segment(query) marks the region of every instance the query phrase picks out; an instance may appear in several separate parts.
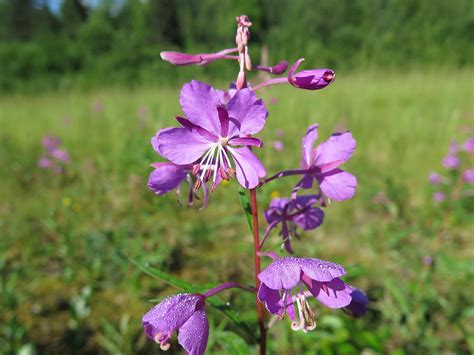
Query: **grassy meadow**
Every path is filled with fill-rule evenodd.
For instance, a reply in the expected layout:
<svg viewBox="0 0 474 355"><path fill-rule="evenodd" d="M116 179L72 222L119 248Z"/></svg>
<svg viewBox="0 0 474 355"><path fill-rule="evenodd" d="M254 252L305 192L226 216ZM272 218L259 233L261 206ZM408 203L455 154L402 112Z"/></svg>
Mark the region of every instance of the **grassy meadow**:
<svg viewBox="0 0 474 355"><path fill-rule="evenodd" d="M139 320L155 301L178 290L140 271L126 256L193 283L217 283L230 280L252 284L252 240L240 206L235 180L212 193L208 209L200 212L196 208L180 207L175 194L157 197L145 187L151 163L160 160L148 142L158 129L176 125L173 116L180 113L178 98L180 83L173 87L152 87L130 90L115 88L87 92L45 93L34 96L9 95L0 98L0 293L0 353L44 354L103 353L123 354L156 353L159 347L146 340ZM277 322L270 332L269 345L271 354L389 353L398 354L474 353L474 302L471 291L474 280L473 197L450 207L432 202L432 189L427 179L430 170L442 171L441 162L452 138L461 142L474 135L473 70L447 70L388 72L340 72L333 86L318 92L308 92L290 87L276 87L260 92L270 113L265 129L258 135L267 145L256 151L270 174L299 165L302 136L310 123L320 123L320 142L336 131L351 130L357 141L357 151L344 168L358 177L359 186L354 199L329 205L324 224L293 243L296 254L340 262L348 270L346 281L368 292L371 303L365 319L352 319L343 313L312 303L318 317L318 329L306 334L291 331L288 320ZM243 354L256 352L254 344L244 345L234 324L209 306L211 331L208 349L210 353ZM41 139L45 133L59 136L72 159L62 176L38 168L37 162L42 152ZM253 295L227 291L220 295L238 311L241 318L257 329ZM272 197L288 195L297 178L288 178L272 182L259 190L260 210L264 210ZM279 250L280 237L274 232L266 246ZM280 153L271 148L273 140L282 140L286 148ZM169 353L180 353L175 340ZM431 266L423 262L427 255L433 259Z"/></svg>

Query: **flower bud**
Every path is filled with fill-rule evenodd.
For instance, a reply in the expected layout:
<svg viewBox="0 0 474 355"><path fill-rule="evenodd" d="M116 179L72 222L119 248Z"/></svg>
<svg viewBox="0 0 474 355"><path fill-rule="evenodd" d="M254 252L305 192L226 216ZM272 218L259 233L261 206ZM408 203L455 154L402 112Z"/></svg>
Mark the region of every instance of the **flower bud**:
<svg viewBox="0 0 474 355"><path fill-rule="evenodd" d="M288 64L289 63L285 60L283 60L277 64L276 65L271 67L265 66L257 66L256 68L261 71L269 72L269 73L278 75L282 74L286 71Z"/></svg>
<svg viewBox="0 0 474 355"><path fill-rule="evenodd" d="M288 74L288 79L289 83L295 87L308 90L317 90L322 89L332 83L335 79L335 71L328 69L317 69L305 70L295 73L296 70L299 64L305 59L301 58L292 66Z"/></svg>
<svg viewBox="0 0 474 355"><path fill-rule="evenodd" d="M163 60L168 62L174 65L181 66L182 66L201 63L203 58L199 55L192 55L184 53L168 51L164 51L160 53L160 55Z"/></svg>

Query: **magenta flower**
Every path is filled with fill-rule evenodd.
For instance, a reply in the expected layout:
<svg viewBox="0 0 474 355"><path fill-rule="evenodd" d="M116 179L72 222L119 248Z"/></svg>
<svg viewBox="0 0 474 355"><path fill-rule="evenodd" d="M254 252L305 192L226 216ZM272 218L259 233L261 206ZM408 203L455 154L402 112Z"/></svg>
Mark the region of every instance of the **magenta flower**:
<svg viewBox="0 0 474 355"><path fill-rule="evenodd" d="M470 184L474 184L474 169L468 169L463 172L463 178L465 182Z"/></svg>
<svg viewBox="0 0 474 355"><path fill-rule="evenodd" d="M474 137L470 137L464 142L463 147L464 151L468 152L469 153L474 153Z"/></svg>
<svg viewBox="0 0 474 355"><path fill-rule="evenodd" d="M244 187L250 189L257 186L260 178L264 177L266 173L264 166L247 146L262 146L262 142L258 139L249 136L259 132L263 128L268 113L262 100L257 99L256 95L248 89L239 90L225 106L221 103L217 90L208 85L194 80L182 87L180 98L180 103L187 118L175 117L182 127L164 129L158 132L155 138L154 147L158 154L178 165L184 165L193 164L193 172L197 179L196 188L200 187L204 182L211 180L211 189L215 188L222 179L228 179L236 174L238 182Z"/></svg>
<svg viewBox="0 0 474 355"><path fill-rule="evenodd" d="M326 141L314 148L314 143L318 137L318 125L316 124L309 127L305 136L302 141L302 154L301 167L303 170L303 177L297 186L306 189L312 188L314 180L318 181L320 189L324 195L331 199L338 201L350 199L354 196L357 184L356 178L352 175L338 168L339 166L348 161L351 157L356 147L356 142L350 132L340 133L334 134Z"/></svg>
<svg viewBox="0 0 474 355"><path fill-rule="evenodd" d="M283 318L286 313L292 321L292 330L302 330L306 332L316 327L315 316L308 303L304 290L305 287L310 291L311 295L324 305L330 308L340 308L348 306L352 300L351 294L353 290L352 286L347 285L339 278L345 274L344 268L338 264L313 258L279 257L274 256L274 261L257 276L261 282L258 292L258 299L265 304L269 312ZM295 310L295 303L298 309Z"/></svg>
<svg viewBox="0 0 474 355"><path fill-rule="evenodd" d="M429 182L434 185L437 185L442 183L442 178L439 174L435 172L431 172L429 175Z"/></svg>
<svg viewBox="0 0 474 355"><path fill-rule="evenodd" d="M296 230L297 226L301 227L305 231L314 229L318 227L323 223L324 213L320 208L314 206L321 198L317 195L309 195L307 196L299 196L292 200L285 198L277 198L272 200L269 207L264 213L265 218L268 224L267 229L263 238L266 238L272 229L281 223L281 228L280 235L282 236L285 248L289 253L293 253L291 245L291 239L295 237L299 238Z"/></svg>
<svg viewBox="0 0 474 355"><path fill-rule="evenodd" d="M454 154L449 153L444 159L443 158L442 164L445 168L449 170L453 170L457 168L460 162L458 157Z"/></svg>
<svg viewBox="0 0 474 355"><path fill-rule="evenodd" d="M272 145L275 150L279 152L284 150L284 143L282 141L276 140L278 141L274 141Z"/></svg>
<svg viewBox="0 0 474 355"><path fill-rule="evenodd" d="M47 135L43 137L41 142L43 146L48 152L52 151L57 148L61 144L61 140L57 137L55 136Z"/></svg>
<svg viewBox="0 0 474 355"><path fill-rule="evenodd" d="M304 61L304 58L301 58L293 64L288 73L288 79L289 83L295 87L308 90L317 90L322 89L332 83L335 79L335 71L328 69L317 69L305 70L295 73L302 61Z"/></svg>
<svg viewBox="0 0 474 355"><path fill-rule="evenodd" d="M354 317L357 318L364 316L366 313L369 300L367 296L364 292L357 288L351 287L352 290L351 295L351 300L350 304L343 309L345 312Z"/></svg>
<svg viewBox="0 0 474 355"><path fill-rule="evenodd" d="M39 158L38 163L38 167L45 169L50 169L59 174L63 172L62 164L66 164L70 162L69 154L65 151L59 148L61 141L58 137L49 135L45 135L42 139L41 143L45 149L45 154Z"/></svg>
<svg viewBox="0 0 474 355"><path fill-rule="evenodd" d="M165 351L171 347L169 340L173 332L178 331L178 341L188 354L193 355L200 355L205 353L209 334L209 326L207 316L205 312L205 296L197 294L178 294L165 299L143 316L142 322L146 335L151 339L160 344L160 348Z"/></svg>
<svg viewBox="0 0 474 355"><path fill-rule="evenodd" d="M433 201L440 203L440 202L444 201L446 197L445 195L446 194L440 191L438 191L433 194Z"/></svg>

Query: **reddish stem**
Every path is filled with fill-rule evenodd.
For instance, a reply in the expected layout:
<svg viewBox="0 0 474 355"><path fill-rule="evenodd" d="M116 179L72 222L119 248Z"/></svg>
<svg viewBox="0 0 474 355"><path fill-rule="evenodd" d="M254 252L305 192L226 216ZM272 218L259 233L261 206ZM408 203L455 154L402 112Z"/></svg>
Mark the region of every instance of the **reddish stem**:
<svg viewBox="0 0 474 355"><path fill-rule="evenodd" d="M258 220L258 212L257 193L256 189L250 189L250 198L252 217L253 230L254 244L254 252L255 274L255 285L257 293L260 285L260 280L258 279L258 275L261 271L260 258L259 254L260 252L259 227ZM260 303L257 296L256 303L260 333L260 339L259 337L260 347L260 355L266 355L266 331L264 319L264 311L262 303Z"/></svg>

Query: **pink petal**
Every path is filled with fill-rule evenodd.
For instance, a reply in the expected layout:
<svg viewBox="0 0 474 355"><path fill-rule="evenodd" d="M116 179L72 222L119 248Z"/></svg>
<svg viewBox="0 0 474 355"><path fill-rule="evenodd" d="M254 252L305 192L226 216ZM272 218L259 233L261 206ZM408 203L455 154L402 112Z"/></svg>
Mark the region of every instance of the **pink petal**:
<svg viewBox="0 0 474 355"><path fill-rule="evenodd" d="M181 346L185 349L188 354L193 355L200 355L204 354L206 349L209 335L209 325L207 316L204 310L198 310L187 320L179 330L178 337L178 341Z"/></svg>
<svg viewBox="0 0 474 355"><path fill-rule="evenodd" d="M352 198L355 193L357 185L357 181L356 177L340 169L335 169L325 174L319 175L318 174L317 178L320 183L320 187L322 192L329 198L338 201L346 200Z"/></svg>
<svg viewBox="0 0 474 355"><path fill-rule="evenodd" d="M248 189L255 188L259 183L259 179L264 177L266 175L266 171L263 165L257 157L246 146L241 148L233 148L229 149L233 155L236 166L237 179L242 186Z"/></svg>
<svg viewBox="0 0 474 355"><path fill-rule="evenodd" d="M179 165L190 164L194 162L202 156L205 151L211 147L213 143L201 136L201 135L186 128L173 128L161 132L156 138L154 146L156 146L155 150L161 154L161 155L174 163Z"/></svg>
<svg viewBox="0 0 474 355"><path fill-rule="evenodd" d="M305 169L310 167L312 161L314 148L314 143L318 137L318 124L313 125L309 126L305 136L303 137L302 142L302 155L301 168Z"/></svg>
<svg viewBox="0 0 474 355"><path fill-rule="evenodd" d="M329 282L325 283L314 281L313 280L311 285L308 285L308 288L315 298L320 302L326 306L330 308L341 308L347 306L351 303L352 297L351 298L352 289L341 280L337 278ZM326 287L322 286L326 284Z"/></svg>
<svg viewBox="0 0 474 355"><path fill-rule="evenodd" d="M264 126L268 112L262 100L257 98L254 92L246 88L247 89L238 90L229 102L227 106L231 122L234 122L230 130L229 135L235 134L236 130L241 134L254 134L260 131Z"/></svg>
<svg viewBox="0 0 474 355"><path fill-rule="evenodd" d="M351 133L349 132L339 134L333 134L328 140L317 147L315 160L313 165L319 167L323 173L334 169L349 160L353 153L356 147L356 142Z"/></svg>
<svg viewBox="0 0 474 355"><path fill-rule="evenodd" d="M268 311L274 315L278 315L283 313L283 309L280 298L279 291L268 288L264 283L261 283L258 292L257 296L260 302L264 303Z"/></svg>
<svg viewBox="0 0 474 355"><path fill-rule="evenodd" d="M161 195L166 193L177 188L183 181L186 178L187 172L183 167L172 163L163 163L150 173L147 185L149 189L153 191L157 195Z"/></svg>
<svg viewBox="0 0 474 355"><path fill-rule="evenodd" d="M298 258L290 257L286 257L284 258L279 258L273 261L268 267L258 274L258 277L262 283L271 289L276 290L287 289L287 290L291 289L297 285L301 278L301 270Z"/></svg>
<svg viewBox="0 0 474 355"><path fill-rule="evenodd" d="M217 106L221 105L219 93L212 87L204 83L194 80L182 86L180 96L180 103L183 111L189 120L193 123L204 128L218 137L220 134L220 124L217 110Z"/></svg>

